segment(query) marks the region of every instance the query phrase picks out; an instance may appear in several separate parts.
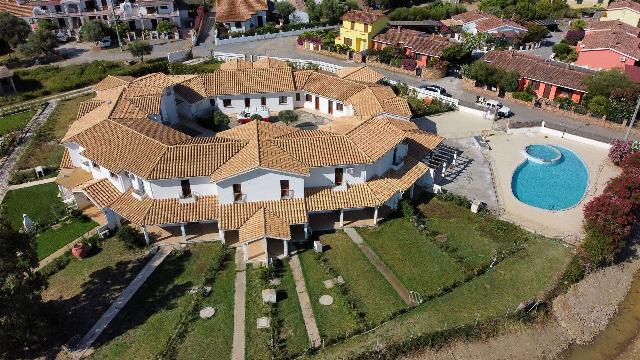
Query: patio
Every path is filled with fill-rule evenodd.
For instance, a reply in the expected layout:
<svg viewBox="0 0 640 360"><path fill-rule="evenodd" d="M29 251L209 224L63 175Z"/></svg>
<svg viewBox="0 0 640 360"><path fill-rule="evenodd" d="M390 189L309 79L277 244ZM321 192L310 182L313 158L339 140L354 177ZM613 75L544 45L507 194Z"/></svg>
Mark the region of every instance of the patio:
<svg viewBox="0 0 640 360"><path fill-rule="evenodd" d="M103 212L95 206L91 205L90 206L86 206L80 209L82 213L101 226L103 226L107 224L106 218Z"/></svg>
<svg viewBox="0 0 640 360"><path fill-rule="evenodd" d="M343 215L343 225L340 224L340 211L325 212L310 214L309 217L309 225L313 231L324 231L337 229L343 227L370 227L375 226L374 222L375 212L375 208L365 208L363 209L345 209ZM382 206L378 209L377 222L379 222L388 216L393 211L389 206Z"/></svg>
<svg viewBox="0 0 640 360"><path fill-rule="evenodd" d="M151 242L157 245L174 245L186 242L205 241L213 241L220 240L217 223L189 223L184 225L185 232L183 237L181 225L158 226L156 225L147 227L147 229Z"/></svg>

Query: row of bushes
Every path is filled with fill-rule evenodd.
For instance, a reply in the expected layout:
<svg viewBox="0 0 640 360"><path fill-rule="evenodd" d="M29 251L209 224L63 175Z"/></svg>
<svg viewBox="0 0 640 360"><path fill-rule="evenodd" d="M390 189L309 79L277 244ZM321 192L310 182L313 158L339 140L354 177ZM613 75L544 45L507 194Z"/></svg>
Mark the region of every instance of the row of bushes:
<svg viewBox="0 0 640 360"><path fill-rule="evenodd" d="M638 144L626 141L614 140L608 156L613 163L621 167L622 173L608 182L602 194L592 199L584 208L584 224L586 236L581 248L581 253L592 267L599 267L611 264L631 240L632 235L639 220L638 213L640 209L640 153Z"/></svg>

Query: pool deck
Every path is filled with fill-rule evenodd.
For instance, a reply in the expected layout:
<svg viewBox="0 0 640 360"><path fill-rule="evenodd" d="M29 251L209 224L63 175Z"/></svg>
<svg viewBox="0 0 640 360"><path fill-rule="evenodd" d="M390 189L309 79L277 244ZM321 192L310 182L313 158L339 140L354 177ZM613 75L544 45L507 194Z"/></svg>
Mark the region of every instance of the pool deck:
<svg viewBox="0 0 640 360"><path fill-rule="evenodd" d="M607 159L607 150L575 141L538 133L520 133L511 135L503 134L492 136L489 142L492 148L488 155L493 170L499 204L504 210L502 217L532 231L551 237L561 238L565 241L575 245L579 243L582 236L583 207L595 196L600 194L609 179L619 174L620 170ZM572 208L559 211L552 211L536 208L521 202L514 196L511 190L511 180L514 169L525 160L522 149L531 144L556 144L566 147L579 155L588 168L589 176L589 182L586 194L582 201Z"/></svg>

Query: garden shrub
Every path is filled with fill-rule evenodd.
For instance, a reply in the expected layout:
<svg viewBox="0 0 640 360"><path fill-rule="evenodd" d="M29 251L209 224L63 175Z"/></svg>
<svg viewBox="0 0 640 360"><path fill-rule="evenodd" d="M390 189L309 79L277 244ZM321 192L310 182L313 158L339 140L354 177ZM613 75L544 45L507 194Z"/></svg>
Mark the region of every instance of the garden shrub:
<svg viewBox="0 0 640 360"><path fill-rule="evenodd" d="M534 95L530 93L526 92L515 92L512 94L513 98L527 102L532 102L534 98Z"/></svg>
<svg viewBox="0 0 640 360"><path fill-rule="evenodd" d="M607 98L599 95L600 96L595 96L591 99L589 101L587 106L589 111L595 116L601 117L605 115L609 102Z"/></svg>
<svg viewBox="0 0 640 360"><path fill-rule="evenodd" d="M640 175L638 171L640 168L640 152L637 151L625 157L625 159L619 164L625 172L638 176Z"/></svg>
<svg viewBox="0 0 640 360"><path fill-rule="evenodd" d="M229 128L230 118L225 114L219 110L214 110L214 111L211 117L201 118L196 121L201 126L207 129L214 131L220 131L225 130Z"/></svg>
<svg viewBox="0 0 640 360"><path fill-rule="evenodd" d="M564 41L570 45L574 45L573 46L577 45L577 43L583 39L585 35L585 31L583 30L575 29L577 30L569 30L565 35Z"/></svg>
<svg viewBox="0 0 640 360"><path fill-rule="evenodd" d="M290 124L296 122L298 119L298 115L295 111L291 110L284 110L279 112L278 117L280 121L286 124Z"/></svg>
<svg viewBox="0 0 640 360"><path fill-rule="evenodd" d="M621 243L615 240L610 236L605 235L594 229L587 228L586 236L582 244L582 249L587 259L593 267L601 267L612 263L615 257L621 248Z"/></svg>
<svg viewBox="0 0 640 360"><path fill-rule="evenodd" d="M122 225L116 233L117 238L123 242L127 248L131 249L144 247L145 245L142 235L138 230L129 225Z"/></svg>
<svg viewBox="0 0 640 360"><path fill-rule="evenodd" d="M436 196L436 198L442 201L450 202L462 207L469 209L471 208L471 202L466 197L449 192L439 192Z"/></svg>
<svg viewBox="0 0 640 360"><path fill-rule="evenodd" d="M628 238L631 234L637 218L633 212L634 206L633 202L629 199L619 198L614 194L606 192L596 197L585 205L584 211L585 223L587 227L596 230L600 233L617 241Z"/></svg>
<svg viewBox="0 0 640 360"><path fill-rule="evenodd" d="M611 147L608 154L610 160L616 165L620 165L633 151L632 146L632 142L616 139L611 142Z"/></svg>
<svg viewBox="0 0 640 360"><path fill-rule="evenodd" d="M402 62L402 67L404 70L413 71L416 69L417 64L415 60L413 59L403 59Z"/></svg>
<svg viewBox="0 0 640 360"><path fill-rule="evenodd" d="M409 220L414 218L416 214L414 208L409 201L403 199L400 203L401 210L404 218L409 219Z"/></svg>
<svg viewBox="0 0 640 360"><path fill-rule="evenodd" d="M250 120L253 121L261 121L263 120L262 116L261 116L258 114L253 114L252 116L251 114Z"/></svg>
<svg viewBox="0 0 640 360"><path fill-rule="evenodd" d="M413 116L416 117L420 117L432 115L446 112L455 110L455 107L449 104L436 99L432 100L430 104L427 105L423 100L415 97L406 98Z"/></svg>

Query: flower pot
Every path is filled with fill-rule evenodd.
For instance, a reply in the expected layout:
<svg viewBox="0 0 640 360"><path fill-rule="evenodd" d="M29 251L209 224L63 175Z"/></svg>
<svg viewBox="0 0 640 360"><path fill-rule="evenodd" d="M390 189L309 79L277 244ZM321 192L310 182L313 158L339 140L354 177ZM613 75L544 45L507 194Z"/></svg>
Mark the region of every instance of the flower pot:
<svg viewBox="0 0 640 360"><path fill-rule="evenodd" d="M81 242L77 242L72 248L71 252L73 256L79 259L83 259L84 258L88 255L90 248L86 245Z"/></svg>

